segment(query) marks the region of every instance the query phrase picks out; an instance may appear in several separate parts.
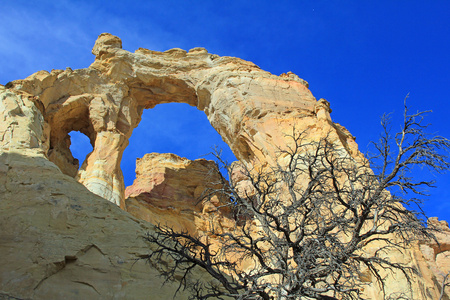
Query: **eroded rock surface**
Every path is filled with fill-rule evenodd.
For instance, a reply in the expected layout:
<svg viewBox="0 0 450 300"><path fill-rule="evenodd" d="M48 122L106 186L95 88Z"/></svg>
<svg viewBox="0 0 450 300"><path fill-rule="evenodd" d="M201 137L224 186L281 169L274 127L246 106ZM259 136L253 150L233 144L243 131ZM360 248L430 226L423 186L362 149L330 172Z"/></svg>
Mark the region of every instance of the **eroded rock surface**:
<svg viewBox="0 0 450 300"><path fill-rule="evenodd" d="M192 161L170 153L166 154L151 153L136 161L136 179L132 185L126 188L126 210L135 217L152 223L170 227L178 231L186 231L195 236L203 235L210 231L212 226L228 231L236 226L230 208L224 205L229 204L223 195L214 192L226 184L226 180L220 175L214 162L203 159Z"/></svg>
<svg viewBox="0 0 450 300"><path fill-rule="evenodd" d="M262 70L252 63L236 58L213 55L199 47L187 52L178 48L162 52L138 49L134 54L121 49L120 39L109 34L101 34L94 47L95 61L88 69L40 71L23 80L18 80L10 83L10 91L31 95L39 101L45 112L44 117L50 128L48 156L65 174L74 176L79 167L69 151L68 133L73 130L82 132L90 138L94 150L87 158L77 176L89 190L123 207L124 195L123 179L119 166L121 157L133 129L138 125L143 109L151 108L160 103L177 102L187 103L204 111L212 125L219 133L239 160L244 162L264 164L273 160L277 145L282 144L294 126L298 130L308 129L312 136L322 134L332 128L333 133L357 154L357 147L350 135L332 122L325 111L330 108L323 105L326 101L317 102L307 87L307 83L294 74L276 76Z"/></svg>
<svg viewBox="0 0 450 300"><path fill-rule="evenodd" d="M157 291L161 299L171 299L178 285L173 281L162 287L163 280L159 277L162 264L148 264L140 258L148 253L152 246L146 243L143 238L147 232L153 231L153 226L131 216L116 205L92 193L73 178L63 174L60 169L45 156L47 152L46 128L41 111L35 104L34 98L2 90L0 116L2 133L0 159L0 299L147 299ZM188 298L181 291L180 298Z"/></svg>
<svg viewBox="0 0 450 300"><path fill-rule="evenodd" d="M423 241L420 245L420 252L416 252L418 264L424 270L426 265L427 269L422 271L430 277L437 285L441 290L446 275L450 273L450 229L448 223L444 220L439 221L436 217L428 218L428 225L441 230L435 234L436 240ZM450 281L449 275L446 281L447 285L445 291L444 297L450 295L450 285L448 285Z"/></svg>
<svg viewBox="0 0 450 300"><path fill-rule="evenodd" d="M219 133L243 165L261 168L277 163L277 146L287 144L293 128L299 132L305 131L308 139L317 140L325 136L352 156L357 161L363 159L353 137L344 127L332 122L330 105L324 98L317 101L308 89L308 83L291 72L277 76L262 70L253 63L230 57L220 57L198 47L190 50L173 49L163 52L140 49L133 53L121 49L121 39L109 34L101 34L93 47L94 63L87 69L40 71L22 80L17 80L0 87L0 266L0 296L27 299L43 299L118 298L141 299L156 291L161 299L171 299L176 282L162 287L158 277L160 265L145 266L141 260L133 265L136 259L147 253L148 246L141 237L154 228L119 209L118 205L154 223L158 218L175 222L173 212L193 211L181 218L181 226L193 232L200 232L204 226L194 217L214 208L194 205L198 191L204 187L199 181L193 191L186 182L185 170L206 168L205 162L188 162L170 155L142 158L162 164L143 168L142 179L152 175L156 184L138 182L128 191L129 201L125 202L125 188L120 167L121 157L134 128L138 126L143 111L161 103L176 102L187 103L205 112L211 124ZM421 245L392 257L419 270L413 283L414 299L437 299L440 291L439 279L448 269L448 249L425 240ZM94 148L78 171L79 163L72 155L69 148L71 131L79 131L88 136ZM386 285L390 292L403 293L409 285L395 273ZM375 300L379 295L379 287L369 277L367 292ZM444 229L439 244L448 245L448 232ZM161 184L171 189L170 195L158 190ZM240 186L245 189L246 185L244 177ZM142 214L144 205L148 210Z"/></svg>

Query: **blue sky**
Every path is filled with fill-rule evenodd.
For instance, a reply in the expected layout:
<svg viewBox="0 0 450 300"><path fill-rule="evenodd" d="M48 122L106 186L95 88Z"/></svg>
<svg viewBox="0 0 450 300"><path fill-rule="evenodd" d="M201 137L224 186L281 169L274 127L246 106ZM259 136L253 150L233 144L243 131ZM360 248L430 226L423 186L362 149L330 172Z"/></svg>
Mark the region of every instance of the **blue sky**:
<svg viewBox="0 0 450 300"><path fill-rule="evenodd" d="M105 31L121 37L125 50L133 51L140 47L161 51L176 47L187 49L200 46L220 55L235 56L254 62L263 69L277 75L291 70L310 83L310 88L316 98L324 98L331 102L333 120L348 128L364 153L370 140L376 140L380 131L379 118L386 111L401 116L404 97L410 92L409 106L414 110L434 110L427 120L432 124L431 131L450 138L450 125L448 114L448 89L450 85L450 1L191 1L95 1L24 1L16 0L3 2L0 14L0 84L23 78L39 70L87 68L95 59L90 51L98 35ZM193 159L208 152L211 145L222 142L200 111L186 105L167 104L145 112L143 121L133 134L122 164L126 183L130 185L134 177L134 159L148 152L171 152ZM437 181L438 188L434 190L425 208L428 215L450 220L450 174L433 176ZM80 159L85 154L74 154Z"/></svg>

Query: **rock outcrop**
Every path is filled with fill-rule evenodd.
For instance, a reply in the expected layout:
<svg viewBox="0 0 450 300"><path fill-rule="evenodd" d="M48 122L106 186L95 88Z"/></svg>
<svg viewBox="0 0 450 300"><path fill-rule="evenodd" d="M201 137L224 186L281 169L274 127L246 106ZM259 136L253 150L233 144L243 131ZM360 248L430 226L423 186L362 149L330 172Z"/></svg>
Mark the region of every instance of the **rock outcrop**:
<svg viewBox="0 0 450 300"><path fill-rule="evenodd" d="M306 133L308 139L315 140L325 136L352 156L355 161L363 160L353 137L344 127L332 122L330 105L324 98L317 101L308 89L308 83L291 72L277 76L262 70L253 63L230 57L220 57L200 48L188 50L175 49L159 52L139 48L134 54L121 49L121 39L110 34L100 34L92 51L95 56L95 62L87 69L40 71L22 80L17 80L0 87L0 241L0 297L26 299L132 298L141 300L157 290L160 299L170 299L178 283L172 282L161 288L160 265L146 265L138 259L147 253L150 246L141 237L153 228L151 224L133 217L117 206L151 222L165 221L175 223L174 214L181 216L179 226L197 234L206 228L214 203L196 205L197 197L207 187L201 182L210 166L206 161L188 161L172 155L147 155L138 166L138 180L128 190L126 199L120 160L133 130L139 124L142 112L159 104L171 102L187 103L202 110L242 164L258 169L277 164L277 147L288 143L292 128ZM415 300L437 298L440 291L440 275L448 271L448 249L425 240L421 245L402 254L401 260L420 271L413 286ZM89 137L93 150L79 168L69 149L71 131L78 131ZM398 283L389 282L387 287L392 292L404 292L407 288L406 280L395 277ZM376 300L379 288L371 283L368 293ZM448 245L448 235L444 229L441 245ZM224 224L230 220L225 212L220 215ZM197 175L197 182L187 184L187 179L193 180ZM245 177L241 183L245 189ZM182 292L178 297L186 299Z"/></svg>
<svg viewBox="0 0 450 300"><path fill-rule="evenodd" d="M9 92L2 88L0 98L1 139L0 168L0 299L148 299L157 289L160 299L171 299L178 286L176 282L170 282L162 287L163 279L159 278L161 266L148 264L140 258L148 254L152 246L145 242L144 237L147 232L153 231L153 226L131 216L112 203L92 193L73 178L63 174L57 165L49 161L45 154L48 148L47 130L42 111L33 97ZM186 299L187 295L180 292L179 297Z"/></svg>
<svg viewBox="0 0 450 300"><path fill-rule="evenodd" d="M89 190L123 207L124 195L123 177L119 167L121 157L132 131L139 123L143 109L151 108L160 103L177 102L187 103L205 112L211 124L219 133L240 161L261 164L272 162L277 146L285 142L287 133L294 127L298 130L308 129L312 136L321 136L333 126L332 132L356 155L357 147L349 133L331 122L325 100L317 102L308 89L305 81L292 74L278 77L262 70L252 63L235 58L214 55L201 48L192 49L188 52L180 49L172 49L162 53L139 48L134 54L121 49L120 39L109 34L102 34L96 42L93 51L96 56L95 62L88 69L40 71L23 80L12 81L8 86L13 93L24 93L36 98L40 105L45 111L45 119L50 131L47 155L66 175L75 176L78 167L69 150L68 135L69 131L80 131L88 136L94 149L83 164L77 175L79 179Z"/></svg>
<svg viewBox="0 0 450 300"><path fill-rule="evenodd" d="M226 198L219 193L214 192L222 187L227 182L220 174L214 162L203 159L192 161L173 154L165 154L151 153L137 159L136 168L136 179L132 186L127 187L126 194L125 208L131 215L154 224L160 224L174 229L178 231L186 231L195 236L206 236L211 230L211 226L219 227L228 232L236 226L230 207L225 206Z"/></svg>
<svg viewBox="0 0 450 300"><path fill-rule="evenodd" d="M450 274L450 249L450 231L449 224L443 220L440 221L435 217L428 219L428 225L439 229L442 231L435 233L436 240L423 241L419 246L421 251L416 251L416 256L417 264L425 278L430 278L441 290L445 280L447 285L443 299L450 299Z"/></svg>

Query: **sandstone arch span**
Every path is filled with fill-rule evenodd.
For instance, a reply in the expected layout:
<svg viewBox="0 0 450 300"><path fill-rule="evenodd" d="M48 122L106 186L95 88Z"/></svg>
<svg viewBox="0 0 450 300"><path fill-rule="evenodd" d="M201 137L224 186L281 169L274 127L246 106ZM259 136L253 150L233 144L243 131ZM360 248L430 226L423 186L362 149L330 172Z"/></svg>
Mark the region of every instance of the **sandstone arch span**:
<svg viewBox="0 0 450 300"><path fill-rule="evenodd" d="M4 267L11 274L1 290L27 294L21 298L29 298L46 278L49 271L77 257L83 262L83 254L92 248L94 257L103 257L106 264L86 272L105 269L88 282L106 283L105 295L111 291L110 282L116 282L113 288L120 291L138 293L148 287L148 279L130 280L128 265L122 260L114 262L117 257L136 259L136 254L148 248L137 236L152 228L137 221L104 199L123 206L124 187L120 165L121 157L134 128L138 126L143 110L165 102L184 102L204 111L211 124L220 134L240 161L255 166L275 163L277 146L286 144L285 133L291 133L293 127L300 131L306 131L311 139L326 137L342 147L355 158L361 157L353 138L345 128L331 121L329 103L322 99L317 102L307 87L307 83L291 73L276 76L261 70L253 64L236 58L215 56L200 48L193 49L188 52L177 48L162 53L139 48L135 54L122 50L120 39L109 34L101 34L94 47L95 62L87 69L40 71L23 80L18 80L0 87L0 110L2 121L0 133L0 168L3 238L11 248L6 247ZM422 300L438 294L440 273L449 271L444 265L448 251L448 226L446 222L443 234L439 239L441 247L428 240L401 253L389 253L393 260L404 262L421 271L412 287ZM93 148L79 172L68 146L68 133L74 129L88 136ZM388 287L390 291L402 291L408 284L403 280L392 280ZM59 171L77 177L88 189L103 198L97 197ZM373 284L367 291L374 298L378 298L379 289ZM85 263L78 266L76 275L85 278ZM17 281L15 274L22 274L26 281ZM110 281L111 270L116 271L114 281ZM56 291L51 280L47 290ZM34 290L28 280L33 273ZM120 239L125 246L116 244ZM95 251L101 248L107 251Z"/></svg>
<svg viewBox="0 0 450 300"><path fill-rule="evenodd" d="M31 95L41 102L45 110L44 117L50 129L47 156L66 174L74 176L91 191L123 207L124 186L120 163L123 152L134 129L139 123L143 110L161 103L177 102L186 103L204 111L211 124L219 133L241 162L262 164L274 162L276 146L283 143L285 132L294 126L299 130L308 128L312 135L316 131L333 130L346 147L357 153L357 148L351 135L344 129L332 123L329 117L329 108L322 99L319 103L307 88L308 84L293 73L276 76L260 69L255 64L237 58L216 56L201 48L195 48L188 51L174 48L163 53L140 48L133 53L123 50L120 38L106 33L99 36L92 51L96 58L88 69L41 71L23 80L14 81L10 85L17 91ZM68 147L68 133L73 130L79 131L89 136L93 149L79 171Z"/></svg>

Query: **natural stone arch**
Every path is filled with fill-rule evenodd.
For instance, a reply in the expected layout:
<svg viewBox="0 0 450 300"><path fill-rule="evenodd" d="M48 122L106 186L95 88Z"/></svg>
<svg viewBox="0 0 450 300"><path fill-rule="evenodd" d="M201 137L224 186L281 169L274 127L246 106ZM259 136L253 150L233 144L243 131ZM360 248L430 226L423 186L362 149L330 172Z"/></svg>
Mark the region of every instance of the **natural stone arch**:
<svg viewBox="0 0 450 300"><path fill-rule="evenodd" d="M47 155L50 161L54 162L60 169L63 173L72 177L76 177L79 167L78 163L72 155L70 148L70 138L69 133L72 131L78 131L86 135L89 139L92 146L94 146L96 135L92 125L89 121L89 103L91 99L89 95L85 96L65 97L58 102L48 106L46 117L47 121L50 125L50 146Z"/></svg>
<svg viewBox="0 0 450 300"><path fill-rule="evenodd" d="M119 249L108 242L110 236L121 238L131 235L133 242L142 241L134 236L148 226L130 218L107 203L100 200L70 179L60 174L54 164L45 159L44 155L51 156L50 149L64 154L64 132L77 128L92 138L94 147L79 180L92 191L113 202L120 203L120 170L117 163L132 131L138 125L142 108L164 101L187 101L205 112L211 123L221 134L241 161L248 164L271 164L276 158L275 147L286 142L284 134L291 132L294 126L299 132L305 130L310 138L314 140L326 137L342 147L355 157L359 155L354 139L343 127L331 121L329 104L323 99L317 103L302 80L292 74L285 74L278 77L260 70L253 64L236 59L212 55L201 49L194 49L191 54L178 49L162 53L141 49L133 54L120 49L120 39L104 33L93 48L97 60L88 69L43 71L0 87L0 112L4 123L0 135L0 148L2 152L1 181L0 190L5 197L3 218L6 229L13 229L14 235L5 230L7 239L19 234L21 239L11 239L11 245L16 251L10 252L26 259L25 267L6 266L14 275L18 270L33 282L32 286L39 286L45 278L26 276L32 273L47 274L49 264L54 270L54 264L64 265L68 258L72 261L94 244L107 248L102 252L109 263L108 270L121 272L114 286L123 287L138 282L127 290L119 290L125 293L138 290L146 280L130 280L128 268L120 267L123 261L112 262L122 255L130 258L129 243ZM436 254L434 241L423 241L429 246L420 253L416 244L399 256L392 255L392 259L408 259L407 263L421 272L413 287L423 299L437 295L439 285L436 280L437 261L443 266L449 247L448 237L440 239L441 247ZM27 262L30 251L23 251L28 244L35 245L36 237L41 243L30 252L36 253L33 265ZM407 286L405 281L388 281L389 290ZM379 291L373 283L368 291L375 298L379 295ZM70 157L61 156L61 164L70 169ZM135 249L132 256L149 246L141 243ZM9 290L22 291L24 285L17 283ZM61 250L49 255L48 246ZM35 292L27 289L23 297L28 298ZM61 238L56 247L51 243L55 238ZM448 227L446 223L443 235L448 235ZM105 281L110 288L110 275ZM140 84L141 94L135 92ZM58 217L66 215L72 219L66 219ZM70 121L61 120L70 115ZM49 181L55 181L55 186L49 185ZM165 88L158 89L158 83Z"/></svg>
<svg viewBox="0 0 450 300"><path fill-rule="evenodd" d="M275 163L277 146L287 143L286 134L292 133L292 128L301 131L307 129L311 135L325 136L324 132L332 132L332 137L354 154L358 153L353 138L345 129L332 123L328 113L329 108L322 100L319 104L307 88L307 83L291 72L277 76L262 70L254 64L237 58L216 56L201 48L193 48L189 52L179 49L173 49L163 52L158 52L140 48L134 53L122 50L120 38L107 34L101 34L96 42L92 52L97 58L89 68L74 71L70 69L36 73L24 80L13 82L14 90L34 95L45 107L45 117L51 129L49 158L68 174L73 175L75 167L65 139L72 129L85 133L90 139L94 149L83 164L77 176L80 182L93 192L123 207L124 185L119 162L133 130L139 123L143 109L162 103L177 102L186 103L204 111L208 119L239 160L246 164L261 165ZM66 116L71 116L67 121Z"/></svg>

